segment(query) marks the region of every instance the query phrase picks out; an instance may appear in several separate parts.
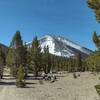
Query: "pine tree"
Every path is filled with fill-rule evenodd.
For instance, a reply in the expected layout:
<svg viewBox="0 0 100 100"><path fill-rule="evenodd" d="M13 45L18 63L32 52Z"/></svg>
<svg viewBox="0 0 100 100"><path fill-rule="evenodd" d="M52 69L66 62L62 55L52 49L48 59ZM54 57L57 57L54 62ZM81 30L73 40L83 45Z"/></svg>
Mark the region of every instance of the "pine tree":
<svg viewBox="0 0 100 100"><path fill-rule="evenodd" d="M89 7L95 12L95 14L97 22L99 22L100 24L100 0L88 0L87 2ZM97 33L95 31L93 34L93 41L97 47L99 50L100 48L100 36L97 36Z"/></svg>
<svg viewBox="0 0 100 100"><path fill-rule="evenodd" d="M15 49L22 46L23 44L22 38L20 32L21 31L16 31L15 35L14 35L12 40L10 44L10 47Z"/></svg>
<svg viewBox="0 0 100 100"><path fill-rule="evenodd" d="M43 56L44 64L44 71L46 74L50 73L51 67L51 56L49 52L49 47L47 46L48 47L44 47L44 52Z"/></svg>
<svg viewBox="0 0 100 100"><path fill-rule="evenodd" d="M25 77L24 73L24 69L23 66L20 65L20 67L18 69L16 77L16 86L19 88L21 88L25 87L26 84L25 83L24 75Z"/></svg>
<svg viewBox="0 0 100 100"><path fill-rule="evenodd" d="M27 50L27 62L26 67L27 71L26 69L27 73L29 72L33 72L33 68L32 61L33 63L32 59L32 55L30 54L32 54L31 49L30 47L30 50Z"/></svg>
<svg viewBox="0 0 100 100"><path fill-rule="evenodd" d="M87 66L90 71L96 71L100 72L100 51L96 52L88 57L85 61L86 61Z"/></svg>
<svg viewBox="0 0 100 100"><path fill-rule="evenodd" d="M16 68L15 63L16 65L15 58L15 50L13 48L9 48L8 53L6 58L6 62L7 66L11 69L10 70L11 75L16 76Z"/></svg>
<svg viewBox="0 0 100 100"><path fill-rule="evenodd" d="M82 71L82 61L81 54L79 53L77 53L77 57L76 62L77 71Z"/></svg>
<svg viewBox="0 0 100 100"><path fill-rule="evenodd" d="M68 72L72 72L72 62L71 58L69 59L68 60Z"/></svg>
<svg viewBox="0 0 100 100"><path fill-rule="evenodd" d="M5 54L3 52L1 46L0 49L0 76L2 79L3 75L3 71L5 63Z"/></svg>
<svg viewBox="0 0 100 100"><path fill-rule="evenodd" d="M98 49L99 51L100 49L100 40L99 35L98 37L96 32L94 32L93 35L93 41Z"/></svg>
<svg viewBox="0 0 100 100"><path fill-rule="evenodd" d="M53 72L57 72L56 63L55 55L51 55L51 71Z"/></svg>
<svg viewBox="0 0 100 100"><path fill-rule="evenodd" d="M20 31L16 31L15 35L14 36L10 45L10 49L11 47L14 51L15 63L16 67L20 66L21 63L22 65L22 62L23 58L22 60L23 52L23 43L20 33Z"/></svg>
<svg viewBox="0 0 100 100"><path fill-rule="evenodd" d="M16 32L11 42L8 53L7 58L7 62L9 66L10 64L11 72L13 75L14 76L16 76L17 71L20 65L24 66L25 68L26 63L25 65L26 61L25 58L26 60L25 54L26 56L26 50L23 45L23 41L21 36L20 31L16 31Z"/></svg>
<svg viewBox="0 0 100 100"><path fill-rule="evenodd" d="M93 9L94 13L95 12L96 19L100 24L100 0L88 0L87 2L89 7L92 9Z"/></svg>
<svg viewBox="0 0 100 100"><path fill-rule="evenodd" d="M32 43L31 54L31 63L33 67L34 71L34 75L37 77L39 72L41 69L41 50L39 42L37 38L38 37L35 37Z"/></svg>
<svg viewBox="0 0 100 100"><path fill-rule="evenodd" d="M23 49L23 64L25 72L25 76L27 77L28 71L28 65L30 65L30 64L28 60L29 59L30 59L28 55L28 52L26 42L25 43Z"/></svg>
<svg viewBox="0 0 100 100"><path fill-rule="evenodd" d="M98 43L98 39L97 34L95 31L93 34L93 41L94 43Z"/></svg>

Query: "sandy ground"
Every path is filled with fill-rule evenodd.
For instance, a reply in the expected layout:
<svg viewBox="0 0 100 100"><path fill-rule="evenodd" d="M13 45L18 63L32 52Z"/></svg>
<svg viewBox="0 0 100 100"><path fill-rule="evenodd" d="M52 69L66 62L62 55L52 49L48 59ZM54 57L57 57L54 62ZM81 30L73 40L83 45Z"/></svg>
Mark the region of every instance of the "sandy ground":
<svg viewBox="0 0 100 100"><path fill-rule="evenodd" d="M56 82L52 83L45 81L43 81L43 84L39 84L39 82L38 80L34 80L30 79L26 80L27 86L26 88L21 88L23 89L17 88L15 86L15 79L11 78L13 77L9 77L6 75L2 81L1 79L0 86L0 100L100 100L98 95L94 87L94 85L96 85L100 83L100 80L98 78L100 75L97 75L95 76L89 72L85 72L80 74L80 78L79 76L78 79L74 79L72 73L67 73L59 75L58 74L58 78Z"/></svg>

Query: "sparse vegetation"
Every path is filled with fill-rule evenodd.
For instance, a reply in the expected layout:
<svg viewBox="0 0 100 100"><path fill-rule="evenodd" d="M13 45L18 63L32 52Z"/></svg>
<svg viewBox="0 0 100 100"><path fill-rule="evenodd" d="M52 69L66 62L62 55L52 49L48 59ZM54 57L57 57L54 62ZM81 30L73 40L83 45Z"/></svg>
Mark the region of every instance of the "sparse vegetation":
<svg viewBox="0 0 100 100"><path fill-rule="evenodd" d="M76 80L77 78L77 77L76 73L73 73L73 76Z"/></svg>
<svg viewBox="0 0 100 100"><path fill-rule="evenodd" d="M17 100L39 100L67 100L95 100L96 96L100 95L100 85L96 85L100 80L100 74L98 79L98 74L94 73L100 72L100 37L95 30L93 33L93 35L92 39L97 49L96 51L92 53L92 51L73 43L73 42L66 39L66 40L60 37L49 37L49 39L46 37L40 40L38 40L37 36L33 39L32 43L29 43L30 45L29 49L27 43L23 43L23 39L20 31L16 31L12 39L8 51L4 50L0 45L0 79L1 77L0 84L0 100L4 100L12 98L12 100L16 100L16 99L13 98L17 98ZM73 0L74 4L68 6L67 9L63 8L67 5L61 5L65 3L72 4L69 2L64 2L68 0L57 0L52 0L48 2L45 0L42 2L38 3L37 0L32 0L27 5L25 0L25 7L23 3L24 2L14 2L14 4L11 0L11 4L10 6L8 1L6 2L2 0L1 4L6 8L5 6L9 7L9 10L14 9L10 12L8 11L6 15L6 9L1 10L1 13L5 13L0 17L6 21L4 22L11 22L11 18L15 18L12 21L14 27L11 28L15 28L18 27L22 30L26 32L29 31L29 26L27 29L27 24L33 25L33 31L36 26L35 31L37 30L40 32L46 29L46 32L50 31L54 31L59 33L59 30L60 30L62 35L63 34L62 32L68 32L71 30L75 33L80 32L81 32L82 27L84 27L84 32L88 31L86 30L85 30L87 25L84 22L85 16L83 19L83 23L79 23L82 18L78 18L80 13L76 12L74 12L78 15L74 15L73 11L75 11L79 9L72 6L77 5L77 2ZM87 0L87 3L90 9L94 11L97 22L100 23L100 0ZM79 32L78 30L75 32L75 29L71 28L72 24L76 22L78 23L75 27L76 29L79 25ZM5 28L6 32L8 32L10 27L9 26L6 31L6 26L4 24L2 20L1 22L1 29ZM50 54L48 43L51 47L50 48L52 52L52 54ZM78 38L77 38L76 34L74 34L75 38L78 39L81 35L78 34ZM84 13L84 12L83 7L79 12L83 12L82 17ZM72 8L70 14L67 14L70 8ZM59 24L59 27L54 27L54 25L56 25ZM16 16L17 16L21 19L19 21ZM23 12L24 10L29 12L27 13ZM93 73L93 74L92 74L86 71L89 71ZM29 17L32 12L32 15L29 19ZM35 20L35 19L38 20L38 24ZM26 30L23 29L23 25L26 29ZM52 26L49 30L48 27L50 26ZM45 44L44 41L49 41ZM9 15L12 13L13 17ZM4 78L3 77L3 73L5 73ZM17 8L13 6L17 5ZM45 24L49 26L45 27ZM70 26L68 27L68 31L66 26ZM28 19L29 23L26 22ZM17 86L15 87L12 88L12 86ZM26 6L29 4L31 6ZM24 13L24 18L22 17L23 15ZM9 20L5 18L7 18L8 16ZM14 22L19 22L15 24ZM75 17L75 20L72 19ZM61 28L58 30L55 29ZM32 7L36 7L35 9ZM34 19L32 22L32 18ZM6 73L5 71L4 69L6 69ZM26 85L28 89L26 89ZM68 23L69 25L65 24ZM26 34L25 37L23 38L26 38ZM93 53L90 55L88 54ZM8 42L8 40L5 41ZM53 12L53 17L52 15ZM66 20L68 19L69 21ZM50 24L49 22L50 19ZM41 26L43 25L44 27ZM41 43L43 42L44 44ZM52 47L53 44L53 49ZM60 56L55 56L58 55ZM3 92L2 90L3 87Z"/></svg>
<svg viewBox="0 0 100 100"><path fill-rule="evenodd" d="M98 94L100 95L100 85L96 85L95 87Z"/></svg>
<svg viewBox="0 0 100 100"><path fill-rule="evenodd" d="M25 85L25 79L24 78L25 74L24 71L23 66L20 66L18 69L18 71L16 77L16 85L18 88L22 88L25 87L26 83Z"/></svg>

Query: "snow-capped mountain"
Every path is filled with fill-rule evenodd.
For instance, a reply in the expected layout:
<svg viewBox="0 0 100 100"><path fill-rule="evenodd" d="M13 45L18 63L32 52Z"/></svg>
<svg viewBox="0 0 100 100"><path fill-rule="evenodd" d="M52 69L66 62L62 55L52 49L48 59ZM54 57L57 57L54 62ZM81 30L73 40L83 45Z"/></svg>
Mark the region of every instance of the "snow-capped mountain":
<svg viewBox="0 0 100 100"><path fill-rule="evenodd" d="M57 36L47 35L39 39L42 52L43 52L43 50L45 46L49 46L49 52L54 55L66 57L73 57L78 53L80 52L82 56L85 56L83 57L90 55L88 54L94 53L92 51L84 47L82 47L79 45L69 40L59 36ZM31 42L26 44L29 44L27 45L31 44Z"/></svg>

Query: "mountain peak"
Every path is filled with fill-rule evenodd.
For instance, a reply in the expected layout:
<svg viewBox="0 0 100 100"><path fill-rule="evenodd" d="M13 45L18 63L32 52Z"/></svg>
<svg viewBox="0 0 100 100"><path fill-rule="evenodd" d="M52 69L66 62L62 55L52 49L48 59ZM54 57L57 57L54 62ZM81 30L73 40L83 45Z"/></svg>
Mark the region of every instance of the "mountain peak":
<svg viewBox="0 0 100 100"><path fill-rule="evenodd" d="M82 55L86 55L84 56L91 54L92 52L92 51L75 43L69 40L64 38L65 37L51 35L47 35L45 36L40 39L40 44L43 52L44 45L45 46L47 46L48 44L50 53L58 56L68 57L75 56L79 51Z"/></svg>
<svg viewBox="0 0 100 100"><path fill-rule="evenodd" d="M92 51L86 48L81 46L76 43L73 42L69 40L64 38L65 37L59 36L49 35L45 35L45 36L39 39L42 53L45 46L47 46L49 47L49 52L52 54L57 56L70 57L76 56L77 53L81 53L82 56L85 57L94 52L92 52Z"/></svg>

